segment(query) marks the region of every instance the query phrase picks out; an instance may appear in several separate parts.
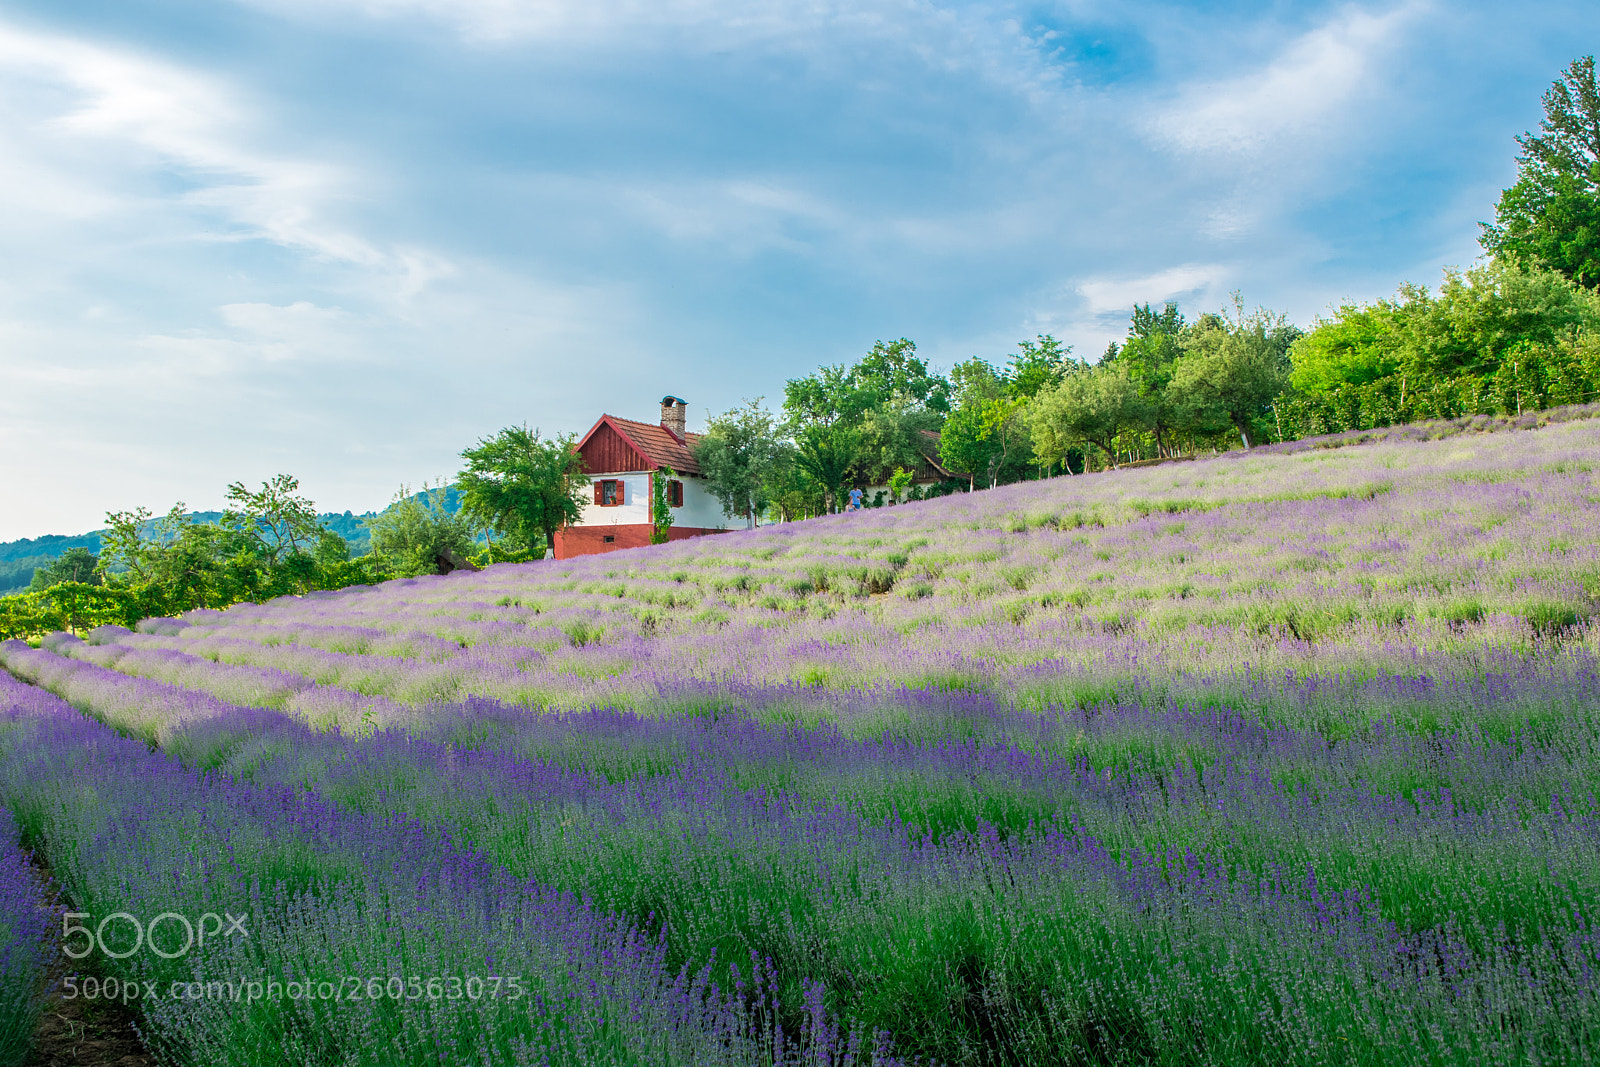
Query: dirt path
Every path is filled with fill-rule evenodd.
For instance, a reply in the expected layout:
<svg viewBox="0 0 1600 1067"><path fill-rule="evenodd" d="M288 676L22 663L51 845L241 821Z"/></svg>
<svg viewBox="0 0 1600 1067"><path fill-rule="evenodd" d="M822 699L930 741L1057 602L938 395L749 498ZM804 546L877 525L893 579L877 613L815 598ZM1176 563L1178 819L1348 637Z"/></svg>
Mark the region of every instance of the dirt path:
<svg viewBox="0 0 1600 1067"><path fill-rule="evenodd" d="M145 1050L133 1029L134 1015L119 1005L63 999L59 992L47 1003L35 1032L34 1046L22 1067L30 1067L156 1067L159 1061Z"/></svg>
<svg viewBox="0 0 1600 1067"><path fill-rule="evenodd" d="M133 1027L135 1014L120 1003L102 1000L68 999L59 984L42 1009L29 1054L22 1062L22 1067L156 1067L161 1062L145 1050ZM49 868L35 851L33 861L47 900L59 892ZM50 971L53 977L84 972L83 961L73 961L61 953Z"/></svg>

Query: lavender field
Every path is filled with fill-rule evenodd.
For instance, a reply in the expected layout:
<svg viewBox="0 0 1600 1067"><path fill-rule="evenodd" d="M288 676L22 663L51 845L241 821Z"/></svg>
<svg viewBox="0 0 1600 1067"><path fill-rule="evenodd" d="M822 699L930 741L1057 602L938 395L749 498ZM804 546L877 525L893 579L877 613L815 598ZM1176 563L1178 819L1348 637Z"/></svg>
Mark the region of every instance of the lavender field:
<svg viewBox="0 0 1600 1067"><path fill-rule="evenodd" d="M114 941L88 960L98 978L139 982L135 1007L146 1046L171 1064L1401 1064L1588 1063L1600 1052L1600 477L1600 420L1529 431L1242 455L1075 477L642 549L354 588L1 648L0 789L25 844L47 864L69 908L93 915L248 914L249 934L169 957ZM0 993L29 1008L28 977L44 970L34 915L0 874L0 925L17 950L0 958ZM358 997L268 997L267 983L350 988Z"/></svg>

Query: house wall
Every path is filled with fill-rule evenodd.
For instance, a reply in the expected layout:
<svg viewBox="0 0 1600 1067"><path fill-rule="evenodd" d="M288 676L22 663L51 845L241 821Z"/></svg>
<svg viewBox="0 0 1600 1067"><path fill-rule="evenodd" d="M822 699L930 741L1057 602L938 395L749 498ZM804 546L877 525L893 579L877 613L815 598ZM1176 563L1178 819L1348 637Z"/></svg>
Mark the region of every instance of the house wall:
<svg viewBox="0 0 1600 1067"><path fill-rule="evenodd" d="M619 480L624 484L623 504L608 507L595 504L592 490L586 495L583 513L574 527L642 525L647 527L651 524L650 503L650 475L641 473L592 474L591 483L602 480ZM684 476L679 479L684 484L684 505L673 509L674 526L707 530L722 528L743 528L743 521L731 521L723 515L720 502L706 490L704 480L693 476Z"/></svg>
<svg viewBox="0 0 1600 1067"><path fill-rule="evenodd" d="M595 505L592 488L586 496L582 514L575 526L581 527L596 526L650 525L649 475L645 473L592 474L591 483L609 479L622 481L624 489L623 503L615 506Z"/></svg>
<svg viewBox="0 0 1600 1067"><path fill-rule="evenodd" d="M563 527L556 532L554 557L559 560L568 559L578 555L597 554L628 548L642 547L650 544L653 528L645 524ZM669 531L669 540L676 541L693 537L725 532L717 529L692 528L675 525ZM603 541L606 536L614 537L614 541L610 543Z"/></svg>
<svg viewBox="0 0 1600 1067"><path fill-rule="evenodd" d="M723 514L722 505L706 488L704 479L692 476L685 476L680 478L684 486L684 503L682 507L673 509L674 526L709 529L728 528L742 529L745 525L743 519L730 519Z"/></svg>

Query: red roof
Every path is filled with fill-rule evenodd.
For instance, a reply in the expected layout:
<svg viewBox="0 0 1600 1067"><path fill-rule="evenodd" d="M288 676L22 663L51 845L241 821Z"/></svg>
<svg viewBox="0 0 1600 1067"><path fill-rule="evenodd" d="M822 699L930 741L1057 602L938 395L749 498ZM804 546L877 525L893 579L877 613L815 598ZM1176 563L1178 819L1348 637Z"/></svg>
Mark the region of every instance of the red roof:
<svg viewBox="0 0 1600 1067"><path fill-rule="evenodd" d="M655 469L665 466L680 474L699 475L700 469L688 447L704 436L696 433L686 433L686 440L681 441L673 432L658 424L650 424L608 415L603 415L577 445L577 451L584 453L592 438L606 426L623 438L643 463L625 468L613 466L610 461L598 464L609 469L601 471L591 464L591 473L611 473L626 469Z"/></svg>

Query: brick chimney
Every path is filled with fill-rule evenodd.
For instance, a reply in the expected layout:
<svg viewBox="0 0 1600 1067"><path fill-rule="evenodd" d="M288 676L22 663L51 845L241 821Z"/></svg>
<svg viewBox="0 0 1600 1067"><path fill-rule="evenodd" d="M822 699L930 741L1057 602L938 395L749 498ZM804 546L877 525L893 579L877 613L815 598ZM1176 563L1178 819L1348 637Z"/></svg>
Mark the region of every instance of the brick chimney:
<svg viewBox="0 0 1600 1067"><path fill-rule="evenodd" d="M661 398L661 425L675 435L680 442L686 442L687 409L685 400L669 395Z"/></svg>

